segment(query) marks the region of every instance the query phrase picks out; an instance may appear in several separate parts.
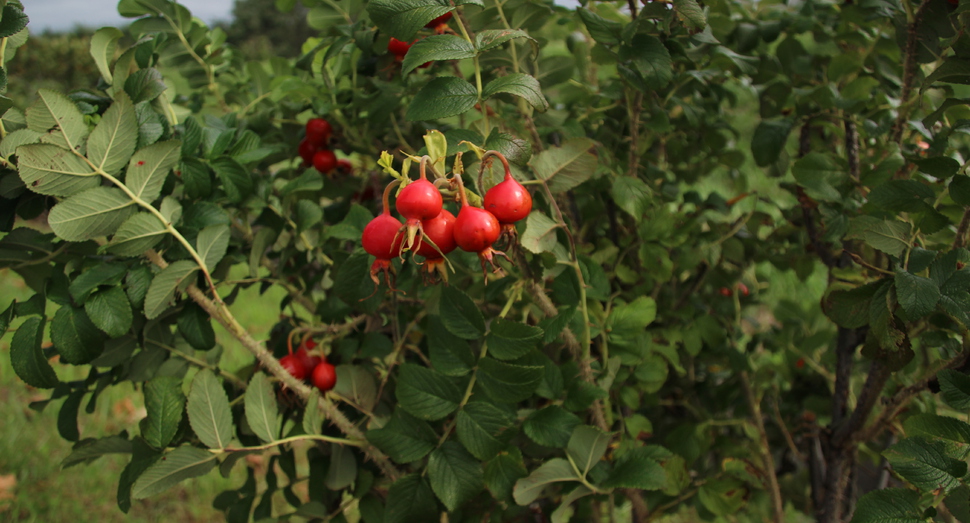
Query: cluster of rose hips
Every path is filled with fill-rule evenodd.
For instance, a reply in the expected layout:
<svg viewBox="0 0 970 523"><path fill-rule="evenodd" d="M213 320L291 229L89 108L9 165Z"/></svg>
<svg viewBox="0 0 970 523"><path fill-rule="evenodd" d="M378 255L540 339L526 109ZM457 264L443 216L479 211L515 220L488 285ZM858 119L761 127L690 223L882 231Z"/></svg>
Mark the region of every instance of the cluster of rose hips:
<svg viewBox="0 0 970 523"><path fill-rule="evenodd" d="M305 136L298 146L298 154L303 160L304 167L312 166L325 175L337 169L343 172L352 172L352 164L346 159L337 159L336 154L328 148L333 129L330 123L322 118L311 118L306 124L306 132Z"/></svg>
<svg viewBox="0 0 970 523"><path fill-rule="evenodd" d="M424 258L423 273L427 283L447 278L445 256L456 248L478 254L487 283L486 263L498 271L493 259L496 254L508 258L504 252L494 250L492 246L503 236L510 245L515 241L515 223L529 215L532 207L532 198L528 190L512 177L507 159L496 151L488 151L482 156L481 164L483 170L491 157L499 157L505 168L505 179L487 191L481 208L469 204L460 175L440 179L433 183L426 178L427 155L421 158L419 179L411 181L400 190L395 203L397 211L407 221L403 222L391 215L389 204L390 193L400 182L396 180L388 185L383 194L383 212L367 224L362 235L362 243L365 250L376 258L369 273L376 286L380 284L379 275L382 271L389 286L394 291L391 274L394 270L390 260L403 255L405 249ZM457 217L443 207L443 198L439 188L442 184L455 188L461 207Z"/></svg>
<svg viewBox="0 0 970 523"><path fill-rule="evenodd" d="M415 40L410 43L391 37L389 41L387 49L391 54L395 56L396 61L400 62L402 61L412 45L419 40ZM453 17L450 11L432 20L425 25L426 28L434 29L436 34L442 34L448 30L447 22ZM420 66L420 68L425 68L431 65L431 61Z"/></svg>
<svg viewBox="0 0 970 523"><path fill-rule="evenodd" d="M294 353L292 349L292 343L288 340L289 353L279 360L284 369L297 380L308 380L322 392L330 391L335 386L337 377L335 367L324 358L309 353L316 348L316 342L311 339L307 339L300 346L298 350Z"/></svg>

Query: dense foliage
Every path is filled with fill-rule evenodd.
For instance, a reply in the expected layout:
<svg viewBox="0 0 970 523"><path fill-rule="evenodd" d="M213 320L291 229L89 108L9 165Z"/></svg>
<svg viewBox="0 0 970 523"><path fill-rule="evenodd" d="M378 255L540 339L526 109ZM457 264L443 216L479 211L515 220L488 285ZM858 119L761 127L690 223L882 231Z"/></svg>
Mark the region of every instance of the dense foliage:
<svg viewBox="0 0 970 523"><path fill-rule="evenodd" d="M271 455L266 469L247 468L247 482L213 500L231 522L299 516L334 521L478 521L644 521L678 513L690 519L749 521L970 521L966 455L970 426L959 418L970 406L967 328L970 323L970 180L966 172L970 45L966 7L946 0L762 1L587 2L573 10L542 0L306 0L308 25L319 32L295 55L244 62L220 29L211 29L169 0L120 0L119 13L134 20L126 31L103 27L90 39L90 60L102 78L71 93L43 89L29 108L0 97L0 265L18 273L36 294L2 309L0 335L10 329L10 364L25 383L52 393L33 408L59 408L59 433L74 446L63 466L86 464L106 454L131 455L117 488L120 510L192 477L244 467L248 453ZM532 207L494 273L483 275L477 255L455 249L442 269L449 281L425 285L430 275L411 251L382 265L377 293L360 236L383 207L381 193L392 180L404 187L426 169L455 215L462 185L469 210L506 174L500 162L480 162L488 150L508 157L512 176L531 191ZM77 424L106 388L134 383L148 416L120 434ZM262 305L281 320L271 332L248 332L229 311L240 288L284 288L285 300ZM326 145L351 171L312 168L298 153L308 120L323 117L333 128ZM27 40L27 17L16 0L1 0L0 49L5 65ZM291 375L291 353L336 364L336 386L327 375L319 391ZM249 351L253 364L234 370L219 364L223 351ZM64 381L57 369L68 364L90 369L83 381ZM217 347L213 320L236 341ZM298 497L292 486L305 480L310 497Z"/></svg>

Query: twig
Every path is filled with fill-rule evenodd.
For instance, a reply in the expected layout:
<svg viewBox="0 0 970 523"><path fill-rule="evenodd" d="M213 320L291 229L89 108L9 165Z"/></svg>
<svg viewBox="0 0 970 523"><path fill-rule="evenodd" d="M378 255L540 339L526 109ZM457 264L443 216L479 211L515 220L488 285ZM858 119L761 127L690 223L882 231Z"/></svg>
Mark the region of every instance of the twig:
<svg viewBox="0 0 970 523"><path fill-rule="evenodd" d="M776 523L784 522L784 507L771 450L771 446L765 428L759 400L755 395L752 389L749 376L747 371L741 371L740 375L741 381L752 418L759 435L759 445L761 452L768 483L768 489L772 504L773 518Z"/></svg>
<svg viewBox="0 0 970 523"><path fill-rule="evenodd" d="M968 229L970 229L970 207L967 207L964 212L961 220L957 228L956 234L952 245L952 249L957 249L965 247Z"/></svg>
<svg viewBox="0 0 970 523"><path fill-rule="evenodd" d="M896 120L893 125L891 137L893 142L901 145L904 128L909 115L910 99L918 67L918 62L917 58L919 41L918 32L924 10L929 4L931 0L922 0L915 13L912 12L910 3L902 2L907 11L907 41L903 64L903 82L899 98L900 102Z"/></svg>
<svg viewBox="0 0 970 523"><path fill-rule="evenodd" d="M628 176L637 177L639 166L639 127L643 101L643 92L638 89L630 110L630 120L629 124L630 136L630 149L628 155ZM630 0L631 6L634 0Z"/></svg>
<svg viewBox="0 0 970 523"><path fill-rule="evenodd" d="M864 386L858 397L856 408L845 422L836 428L831 440L834 447L840 447L844 444L849 442L856 432L860 430L869 416L891 373L888 367L877 360L872 363Z"/></svg>

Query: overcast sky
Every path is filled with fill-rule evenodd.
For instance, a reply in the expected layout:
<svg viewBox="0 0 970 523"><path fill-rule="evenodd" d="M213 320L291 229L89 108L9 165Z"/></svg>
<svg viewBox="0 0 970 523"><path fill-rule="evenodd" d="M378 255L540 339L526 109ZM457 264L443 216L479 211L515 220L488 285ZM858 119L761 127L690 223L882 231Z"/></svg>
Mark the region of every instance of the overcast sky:
<svg viewBox="0 0 970 523"><path fill-rule="evenodd" d="M30 30L37 33L47 30L67 30L79 25L91 27L116 26L125 22L117 13L117 0L36 0L29 0L24 2L27 14L30 18ZM209 23L218 20L230 20L233 0L180 0L194 15ZM559 5L578 5L578 0L556 0Z"/></svg>

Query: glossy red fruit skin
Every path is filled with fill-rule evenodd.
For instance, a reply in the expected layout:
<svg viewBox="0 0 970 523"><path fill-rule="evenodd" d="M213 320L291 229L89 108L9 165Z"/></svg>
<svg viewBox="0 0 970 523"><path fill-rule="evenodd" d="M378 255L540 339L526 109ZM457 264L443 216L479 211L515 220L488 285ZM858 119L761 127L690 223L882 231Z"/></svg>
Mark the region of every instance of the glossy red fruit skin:
<svg viewBox="0 0 970 523"><path fill-rule="evenodd" d="M483 209L466 205L460 211L456 219L454 231L454 238L459 248L467 252L481 252L489 248L498 238L501 232L501 227L498 220L489 212Z"/></svg>
<svg viewBox="0 0 970 523"><path fill-rule="evenodd" d="M287 372L295 378L299 380L302 380L306 378L307 370L300 358L294 354L289 354L279 359L280 363Z"/></svg>
<svg viewBox="0 0 970 523"><path fill-rule="evenodd" d="M329 122L321 118L311 118L306 125L306 137L310 142L322 147L328 142L332 132L332 127Z"/></svg>
<svg viewBox="0 0 970 523"><path fill-rule="evenodd" d="M313 370L312 377L312 382L320 391L325 392L331 390L336 385L337 377L334 366L328 362L322 362Z"/></svg>
<svg viewBox="0 0 970 523"><path fill-rule="evenodd" d="M308 352L307 345L303 345L294 355L299 359L305 370L305 374L308 375L312 372L315 367L323 361L319 356L311 356Z"/></svg>
<svg viewBox="0 0 970 523"><path fill-rule="evenodd" d="M316 152L313 158L313 165L320 173L328 173L337 167L337 159L335 154L332 150L323 149Z"/></svg>
<svg viewBox="0 0 970 523"><path fill-rule="evenodd" d="M349 160L345 159L339 159L337 162L336 168L340 171L344 173L351 173L353 170L353 164Z"/></svg>
<svg viewBox="0 0 970 523"><path fill-rule="evenodd" d="M362 234L362 243L365 251L379 259L389 260L399 255L404 234L399 234L402 224L398 219L388 214L380 214L368 223Z"/></svg>
<svg viewBox="0 0 970 523"><path fill-rule="evenodd" d="M441 212L443 202L441 194L433 184L425 179L418 179L408 184L399 194L395 204L399 214L409 221L425 221L436 217Z"/></svg>
<svg viewBox="0 0 970 523"><path fill-rule="evenodd" d="M428 28L435 28L442 24L446 23L452 18L453 14L451 10L443 15L436 18L427 23L425 27Z"/></svg>
<svg viewBox="0 0 970 523"><path fill-rule="evenodd" d="M308 138L304 138L300 143L298 147L298 154L303 160L305 168L312 165L314 156L318 150L318 146L312 142Z"/></svg>
<svg viewBox="0 0 970 523"><path fill-rule="evenodd" d="M456 243L454 237L454 229L456 218L452 213L445 209L442 209L439 215L434 218L422 222L422 229L426 239L430 239L441 250L440 254L430 243L423 241L415 253L428 259L438 259L442 257L442 253L446 255L456 248Z"/></svg>
<svg viewBox="0 0 970 523"><path fill-rule="evenodd" d="M388 51L396 56L401 57L405 56L412 44L391 37L388 46Z"/></svg>
<svg viewBox="0 0 970 523"><path fill-rule="evenodd" d="M532 208L532 197L526 188L508 175L505 180L494 186L485 193L483 208L491 213L503 224L514 223L528 216Z"/></svg>

